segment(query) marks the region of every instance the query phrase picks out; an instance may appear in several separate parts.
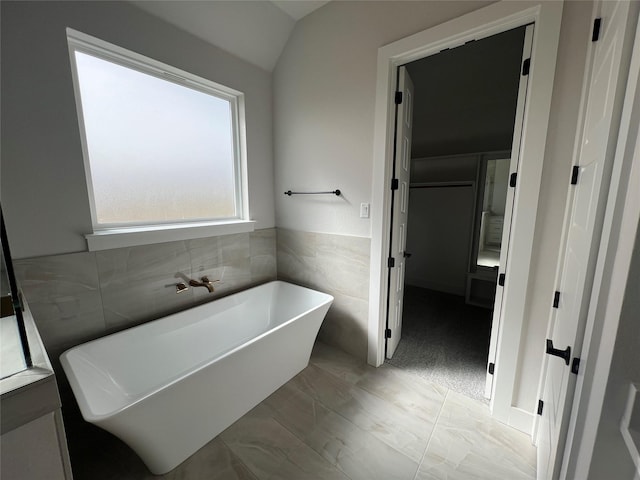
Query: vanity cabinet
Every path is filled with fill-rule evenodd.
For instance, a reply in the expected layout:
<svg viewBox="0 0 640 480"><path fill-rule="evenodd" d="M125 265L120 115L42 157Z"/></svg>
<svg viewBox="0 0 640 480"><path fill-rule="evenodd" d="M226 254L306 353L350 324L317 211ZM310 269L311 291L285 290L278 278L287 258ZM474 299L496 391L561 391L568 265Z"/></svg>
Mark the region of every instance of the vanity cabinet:
<svg viewBox="0 0 640 480"><path fill-rule="evenodd" d="M5 480L72 480L72 476L61 410L61 402L54 373L28 307L25 302L23 312L24 323L33 362L32 366L12 375L0 379L0 407L2 411L0 427L0 450L2 457L0 463L0 479Z"/></svg>

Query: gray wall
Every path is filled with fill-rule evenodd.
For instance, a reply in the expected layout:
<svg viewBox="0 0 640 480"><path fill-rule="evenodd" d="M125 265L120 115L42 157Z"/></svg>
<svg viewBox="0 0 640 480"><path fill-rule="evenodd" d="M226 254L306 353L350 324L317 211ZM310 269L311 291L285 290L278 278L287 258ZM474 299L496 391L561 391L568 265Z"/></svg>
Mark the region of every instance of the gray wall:
<svg viewBox="0 0 640 480"><path fill-rule="evenodd" d="M257 221L257 229L274 227L271 79L270 74L152 16L125 2L18 2L2 1L1 10L2 71L1 76L1 200L13 255L15 259L86 251L84 235L92 230L65 28L69 27L244 92L246 103L247 141L251 218Z"/></svg>
<svg viewBox="0 0 640 480"><path fill-rule="evenodd" d="M638 229L628 277L609 376L589 474L589 479L596 480L607 478L634 479L635 466L620 432L620 423L626 407L630 383L640 384L640 322L637 315L640 310L640 229ZM637 408L640 399L636 399Z"/></svg>

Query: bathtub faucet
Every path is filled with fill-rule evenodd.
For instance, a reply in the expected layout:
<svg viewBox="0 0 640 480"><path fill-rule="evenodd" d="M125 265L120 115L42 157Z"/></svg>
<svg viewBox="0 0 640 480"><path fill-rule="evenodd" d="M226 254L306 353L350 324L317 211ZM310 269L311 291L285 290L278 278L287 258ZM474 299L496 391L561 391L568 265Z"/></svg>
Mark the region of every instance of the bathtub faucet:
<svg viewBox="0 0 640 480"><path fill-rule="evenodd" d="M218 281L220 280L210 281L207 276L203 276L205 277L201 277L201 281L193 280L194 279L189 280L189 285L193 287L199 287L201 286L207 288L210 294L214 292L214 287L213 283Z"/></svg>

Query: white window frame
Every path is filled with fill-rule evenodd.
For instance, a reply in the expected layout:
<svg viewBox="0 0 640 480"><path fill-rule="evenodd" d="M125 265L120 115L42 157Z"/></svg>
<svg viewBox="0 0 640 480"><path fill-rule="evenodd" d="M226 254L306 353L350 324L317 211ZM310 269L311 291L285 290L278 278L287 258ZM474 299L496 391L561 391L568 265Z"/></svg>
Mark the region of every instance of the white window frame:
<svg viewBox="0 0 640 480"><path fill-rule="evenodd" d="M66 28L78 119L93 231L85 236L90 251L166 242L253 231L255 222L249 220L246 148L246 125L244 111L244 93L203 78L72 29ZM232 119L233 135L236 216L229 218L194 220L178 220L166 223L148 222L138 222L134 225L112 224L97 223L97 219L91 172L75 54L76 50L80 52L211 95L230 102Z"/></svg>

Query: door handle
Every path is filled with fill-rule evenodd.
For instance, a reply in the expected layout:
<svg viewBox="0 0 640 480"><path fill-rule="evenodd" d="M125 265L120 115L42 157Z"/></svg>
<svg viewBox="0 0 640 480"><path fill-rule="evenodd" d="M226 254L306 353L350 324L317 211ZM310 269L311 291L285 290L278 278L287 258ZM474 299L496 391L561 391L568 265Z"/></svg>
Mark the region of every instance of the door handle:
<svg viewBox="0 0 640 480"><path fill-rule="evenodd" d="M404 258L408 258L412 256L412 254L405 251L404 253L403 251L403 256Z"/></svg>
<svg viewBox="0 0 640 480"><path fill-rule="evenodd" d="M546 339L546 353L551 355L560 357L564 359L567 366L569 365L571 356L571 347L569 346L564 350L554 348L552 339Z"/></svg>

